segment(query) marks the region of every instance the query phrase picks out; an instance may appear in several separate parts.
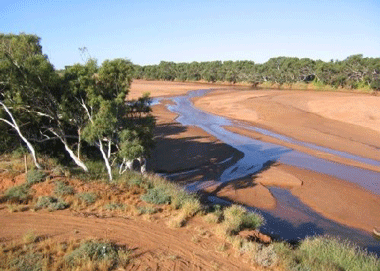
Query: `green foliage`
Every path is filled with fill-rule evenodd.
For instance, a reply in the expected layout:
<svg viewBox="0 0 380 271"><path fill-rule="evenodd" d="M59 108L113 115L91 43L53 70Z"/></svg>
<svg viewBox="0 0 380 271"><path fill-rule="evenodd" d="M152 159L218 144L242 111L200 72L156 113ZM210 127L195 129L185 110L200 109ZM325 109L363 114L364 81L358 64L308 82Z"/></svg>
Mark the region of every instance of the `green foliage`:
<svg viewBox="0 0 380 271"><path fill-rule="evenodd" d="M97 195L95 193L91 192L83 192L85 193L80 193L76 194L76 197L87 204L90 205L94 203L95 203L96 199L97 199Z"/></svg>
<svg viewBox="0 0 380 271"><path fill-rule="evenodd" d="M223 223L225 227L227 235L236 234L240 231L244 229L256 229L264 224L264 220L262 216L256 213L252 212L248 212L244 207L236 205L232 205L224 209L223 213L224 219Z"/></svg>
<svg viewBox="0 0 380 271"><path fill-rule="evenodd" d="M88 262L93 262L98 263L103 262L108 263L108 268L110 269L114 267L118 264L119 256L118 250L116 246L110 243L105 242L87 241L80 246L69 254L65 256L66 263L71 267L77 267L83 266Z"/></svg>
<svg viewBox="0 0 380 271"><path fill-rule="evenodd" d="M69 207L69 204L62 200L61 199L49 196L42 196L40 197L39 197L35 206L36 209L40 209L45 208L49 210L50 211L61 210L65 209Z"/></svg>
<svg viewBox="0 0 380 271"><path fill-rule="evenodd" d="M149 203L156 204L170 204L172 198L169 191L168 191L167 187L161 186L156 186L158 187L151 188L147 190L147 193L141 196L141 199Z"/></svg>
<svg viewBox="0 0 380 271"><path fill-rule="evenodd" d="M71 186L66 184L62 181L57 181L56 180L55 185L54 193L59 196L72 195L74 194L74 188Z"/></svg>
<svg viewBox="0 0 380 271"><path fill-rule="evenodd" d="M380 262L378 258L373 255L370 255L356 246L347 241L343 241L330 237L324 236L326 237L318 237L308 238L302 241L297 251L297 255L298 267L302 269L313 268L319 270L366 270L371 271L380 270Z"/></svg>
<svg viewBox="0 0 380 271"><path fill-rule="evenodd" d="M30 197L30 189L29 185L23 184L21 185L12 187L6 190L4 194L4 198L9 202L18 203L26 203Z"/></svg>
<svg viewBox="0 0 380 271"><path fill-rule="evenodd" d="M200 62L182 63L166 62L162 61L159 65L135 66L134 78L142 78L150 80L162 80L195 81L202 80L210 82L215 82L220 81L233 83L240 82L251 83L253 86L263 82L263 88L267 84L271 84L275 83L279 86L286 84L298 85L296 83L308 83L314 81L318 88L323 88L330 85L328 89L342 87L353 89L369 86L376 90L377 83L371 84L380 79L380 58L364 58L363 55L352 55L341 61L336 61L324 62L320 60L316 61L308 58L284 57L275 57L262 64L256 64L252 61L218 61ZM304 89L307 87L301 85Z"/></svg>
<svg viewBox="0 0 380 271"><path fill-rule="evenodd" d="M33 184L38 183L44 181L44 180L47 175L46 173L40 170L29 170L26 176L26 180L28 184Z"/></svg>
<svg viewBox="0 0 380 271"><path fill-rule="evenodd" d="M318 270L329 271L352 270L380 271L380 259L374 255L369 253L355 245L347 241L343 241L329 236L317 236L308 238L302 241L298 247L294 249L285 243L275 243L274 248L282 263L290 270Z"/></svg>
<svg viewBox="0 0 380 271"><path fill-rule="evenodd" d="M40 253L30 252L15 258L14 258L10 261L9 266L10 270L27 271L38 271L43 270L43 264L42 266L43 259L43 255Z"/></svg>

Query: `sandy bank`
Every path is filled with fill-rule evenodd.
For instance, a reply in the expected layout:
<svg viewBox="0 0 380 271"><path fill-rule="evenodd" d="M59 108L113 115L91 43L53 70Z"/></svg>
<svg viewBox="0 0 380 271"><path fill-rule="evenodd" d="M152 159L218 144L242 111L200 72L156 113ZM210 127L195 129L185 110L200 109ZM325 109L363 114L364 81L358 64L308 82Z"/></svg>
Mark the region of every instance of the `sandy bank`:
<svg viewBox="0 0 380 271"><path fill-rule="evenodd" d="M152 158L153 167L156 171L167 172L177 172L183 170L200 169L191 174L176 179L180 182L190 182L196 180L206 179L210 182L206 191L216 195L245 205L268 209L276 208L276 200L270 192L267 187L272 186L278 186L287 188L304 203L328 218L343 224L371 232L373 228L380 226L380 197L375 195L356 185L325 175L280 164L273 165L248 179L232 182L227 185L217 186L213 182L214 178L224 168L218 163L230 157L238 158L241 154L229 146L220 142L197 127L184 127L175 122L176 114L171 113L162 105L154 106L154 114L157 118L158 124L156 132L157 146ZM254 122L263 122L263 118L283 128L290 131L295 130L299 140L304 140L304 132L310 132L305 135L315 139L317 144L323 142L331 148L336 145L328 145L329 141L324 141L325 135L314 119L323 119L324 127L331 125L330 129L336 133L330 137L340 139L341 146L351 148L344 143L351 141L361 146L365 146L372 151L370 157L377 157L379 150L375 149L361 134L362 141L352 141L356 134L349 134L350 129L346 128L342 133L334 124L338 121L325 118L301 109L302 101L298 99L296 107L282 103L277 107L271 102L271 95L282 95L283 91L266 91L262 92L226 91L222 90L196 101L197 105L201 104L204 109L214 110L224 114L229 111L243 119L252 121L255 114L247 115L240 111L241 105L233 105L241 99L240 94L247 100L242 102L246 110L252 110L249 106L259 105L264 101L269 101L269 105L263 106L261 111L255 109L257 117ZM380 146L379 138L373 136L379 134L371 129L356 125L356 132L364 130L374 142ZM339 121L339 125L353 128L349 124ZM318 151L308 150L314 156ZM287 95L296 95L292 90ZM286 119L295 117L290 123ZM318 155L329 156L323 152ZM257 98L262 100L253 103ZM356 154L362 153L353 149ZM175 89L174 82L171 89ZM255 134L250 136L263 136ZM287 101L292 100L288 96ZM245 133L241 130L236 132ZM296 125L287 127L285 125Z"/></svg>
<svg viewBox="0 0 380 271"><path fill-rule="evenodd" d="M346 152L373 159L380 160L380 97L361 94L300 91L278 91L274 90L242 91L232 89L216 91L205 97L195 99L195 106L209 112L249 122L261 127L293 138L302 141L307 142L337 150ZM249 110L253 112L248 114Z"/></svg>

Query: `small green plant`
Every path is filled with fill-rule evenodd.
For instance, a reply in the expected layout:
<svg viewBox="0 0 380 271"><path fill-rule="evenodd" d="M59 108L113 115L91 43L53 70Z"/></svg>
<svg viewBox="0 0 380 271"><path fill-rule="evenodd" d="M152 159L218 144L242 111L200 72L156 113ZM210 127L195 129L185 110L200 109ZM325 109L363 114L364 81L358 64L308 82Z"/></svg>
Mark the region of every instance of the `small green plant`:
<svg viewBox="0 0 380 271"><path fill-rule="evenodd" d="M94 203L95 203L96 199L97 199L97 195L95 193L91 192L82 192L84 193L80 193L76 195L77 198L81 200L81 201L87 203L85 204L90 205Z"/></svg>
<svg viewBox="0 0 380 271"><path fill-rule="evenodd" d="M77 269L86 266L89 262L94 268L94 270L98 270L100 263L105 270L109 270L114 268L118 265L124 265L129 262L129 257L130 253L126 248L118 247L112 243L95 241L87 241L83 243L69 254L65 256L65 260L68 266L72 268L74 267Z"/></svg>
<svg viewBox="0 0 380 271"><path fill-rule="evenodd" d="M59 196L72 195L74 194L74 188L71 186L66 184L62 181L57 181L56 180L55 185L54 193Z"/></svg>
<svg viewBox="0 0 380 271"><path fill-rule="evenodd" d="M26 176L26 180L28 184L34 184L43 181L47 175L46 173L40 170L33 170L35 169L28 171L27 175Z"/></svg>
<svg viewBox="0 0 380 271"><path fill-rule="evenodd" d="M240 231L244 229L256 229L263 225L264 221L263 217L256 213L252 212L248 212L244 207L236 205L232 205L224 210L223 213L224 218L223 225L227 235L236 234Z"/></svg>
<svg viewBox="0 0 380 271"><path fill-rule="evenodd" d="M171 200L171 197L167 189L163 186L158 186L150 189L148 189L147 193L141 196L141 199L149 203L156 204L170 204Z"/></svg>
<svg viewBox="0 0 380 271"><path fill-rule="evenodd" d="M69 207L69 204L62 200L61 199L49 196L42 196L38 198L35 208L38 209L46 208L47 209L50 211L61 210L65 209Z"/></svg>
<svg viewBox="0 0 380 271"><path fill-rule="evenodd" d="M24 184L21 185L12 187L6 190L4 197L8 202L17 203L25 203L29 200L30 196L30 188L28 185Z"/></svg>

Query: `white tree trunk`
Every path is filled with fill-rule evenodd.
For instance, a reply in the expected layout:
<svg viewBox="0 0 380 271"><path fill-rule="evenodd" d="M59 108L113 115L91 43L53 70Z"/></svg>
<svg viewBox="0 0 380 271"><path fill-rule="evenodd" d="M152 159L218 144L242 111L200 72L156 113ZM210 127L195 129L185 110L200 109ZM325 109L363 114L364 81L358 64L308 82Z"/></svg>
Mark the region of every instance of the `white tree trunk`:
<svg viewBox="0 0 380 271"><path fill-rule="evenodd" d="M98 141L99 148L102 154L103 159L105 163L109 177L110 182L111 181L113 180L112 176L112 172L111 167L109 163L109 161L103 147L103 144L101 140Z"/></svg>
<svg viewBox="0 0 380 271"><path fill-rule="evenodd" d="M140 164L140 172L143 174L147 173L146 172L146 159L143 157L139 157L138 160Z"/></svg>
<svg viewBox="0 0 380 271"><path fill-rule="evenodd" d="M86 166L75 154L73 150L71 150L71 149L67 143L64 139L63 137L62 137L56 132L52 129L49 129L53 134L57 136L64 145L65 146L65 150L69 153L70 157L72 158L76 165L77 165L82 168L85 172L88 172L88 168Z"/></svg>
<svg viewBox="0 0 380 271"><path fill-rule="evenodd" d="M86 165L77 157L76 157L74 153L67 144L67 143L62 140L61 141L64 145L66 150L75 163L77 165L82 168L85 172L88 172L88 169Z"/></svg>
<svg viewBox="0 0 380 271"><path fill-rule="evenodd" d="M20 137L25 143L31 154L35 165L38 169L42 169L41 165L38 162L36 158L35 150L34 149L30 142L24 137L19 128L19 127L12 114L4 103L0 102L0 103L11 119L12 121L12 123L4 119L0 119L15 129Z"/></svg>

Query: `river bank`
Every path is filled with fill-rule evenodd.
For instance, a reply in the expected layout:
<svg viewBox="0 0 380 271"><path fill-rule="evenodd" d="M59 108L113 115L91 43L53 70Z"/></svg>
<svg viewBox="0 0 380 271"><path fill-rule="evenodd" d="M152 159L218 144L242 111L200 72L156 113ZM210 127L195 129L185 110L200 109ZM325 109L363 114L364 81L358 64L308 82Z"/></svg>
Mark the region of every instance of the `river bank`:
<svg viewBox="0 0 380 271"><path fill-rule="evenodd" d="M166 161L161 158L163 149L167 150L164 155L170 157L173 149L181 154L175 159L176 163L170 162L160 166L156 165L156 169L168 172L179 172L181 167L185 170L196 170L190 174L185 174L186 178L177 177L178 181L185 182L190 182L203 179L206 173L210 182L205 190L218 196L232 200L250 206L270 209L275 207L276 201L268 188L274 185L284 187L288 189L303 202L316 211L333 220L348 226L364 229L369 232L380 223L378 212L380 205L379 197L357 185L343 181L328 175L279 164L272 164L268 168L253 176L251 180L245 180L243 186L241 180L229 184L223 187L213 187L212 180L212 174L223 169L219 163L232 156L234 152L225 144L219 144L217 149L212 143L216 139L209 136L196 134L203 130L186 125L186 128L178 138L188 135L195 142L203 139L202 160L199 153L189 153L179 145L173 148L176 139L157 143L162 149L153 155L155 160ZM160 122L163 114L169 114L164 126L175 122L176 114L164 112L166 109L161 107L158 112L155 105L154 113ZM230 100L225 105L234 105L233 100L237 93L232 91L229 96ZM200 168L195 164L189 164L189 160L196 161L204 168ZM177 95L174 84L170 95ZM135 84L135 89L139 87L144 88ZM219 102L216 98L214 94L214 101ZM157 92L151 94L160 96ZM207 96L198 100L210 98ZM257 194L261 197L251 197ZM236 151L235 157L240 154ZM208 150L215 151L211 154ZM213 108L209 105L208 110ZM188 158L183 159L184 155ZM227 93L226 89L222 91Z"/></svg>

